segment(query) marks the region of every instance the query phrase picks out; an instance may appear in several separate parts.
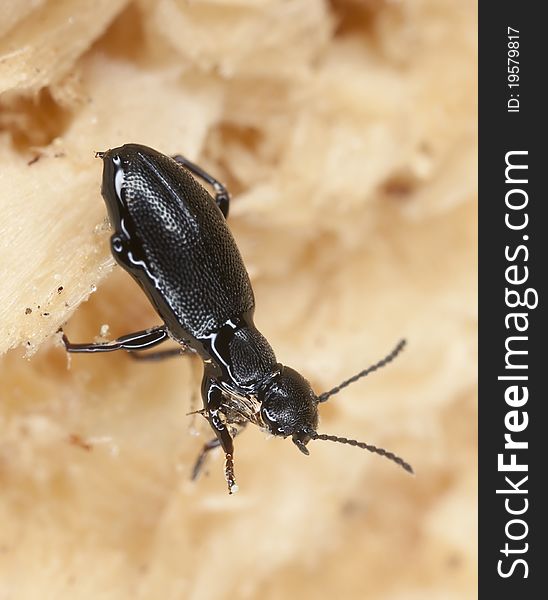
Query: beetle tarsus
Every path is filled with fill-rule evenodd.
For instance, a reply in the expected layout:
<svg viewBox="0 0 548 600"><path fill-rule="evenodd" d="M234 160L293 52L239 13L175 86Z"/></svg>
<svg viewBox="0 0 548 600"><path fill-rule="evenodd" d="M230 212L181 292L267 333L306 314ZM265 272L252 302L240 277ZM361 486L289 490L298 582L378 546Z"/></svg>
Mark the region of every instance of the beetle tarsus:
<svg viewBox="0 0 548 600"><path fill-rule="evenodd" d="M228 487L229 494L231 495L239 491L239 488L236 482L234 472L234 463L232 454L226 453L225 456L225 477Z"/></svg>

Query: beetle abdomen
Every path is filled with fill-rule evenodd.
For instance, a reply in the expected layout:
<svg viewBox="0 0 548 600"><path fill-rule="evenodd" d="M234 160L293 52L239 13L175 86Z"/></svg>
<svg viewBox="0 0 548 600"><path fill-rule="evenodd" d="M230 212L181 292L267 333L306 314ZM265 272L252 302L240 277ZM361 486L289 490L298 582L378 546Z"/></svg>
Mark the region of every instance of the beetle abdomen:
<svg viewBox="0 0 548 600"><path fill-rule="evenodd" d="M118 233L129 238L130 266L123 257L119 262L132 273L155 303L161 313L167 309L173 313L175 320L164 314L166 322L176 323L195 339L203 338L217 330L229 319L254 310L254 299L251 284L241 256L223 215L208 192L195 180L189 172L170 158L144 146L129 144L107 152L105 163L110 162L113 170L105 168L103 194L109 205L115 200L119 205L109 213L119 223L112 223ZM164 306L159 306L159 296Z"/></svg>

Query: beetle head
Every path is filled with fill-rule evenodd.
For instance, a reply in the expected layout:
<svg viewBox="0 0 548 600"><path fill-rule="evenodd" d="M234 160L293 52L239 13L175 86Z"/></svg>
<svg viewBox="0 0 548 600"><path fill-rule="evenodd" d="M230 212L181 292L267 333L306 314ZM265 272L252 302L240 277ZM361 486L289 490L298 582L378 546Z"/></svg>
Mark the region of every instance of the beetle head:
<svg viewBox="0 0 548 600"><path fill-rule="evenodd" d="M400 457L391 452L364 442L337 436L317 433L318 417L318 404L324 402L344 388L361 378L391 362L401 351L406 343L403 339L386 357L330 390L318 396L314 393L308 381L302 377L299 373L288 367L282 366L280 371L270 380L263 389L261 416L263 421L271 434L284 437L292 436L292 440L304 454L309 454L307 444L312 440L330 441L353 446L378 454L394 462L407 471L413 473L412 467Z"/></svg>
<svg viewBox="0 0 548 600"><path fill-rule="evenodd" d="M266 427L271 434L284 437L292 436L292 440L303 453L309 454L306 445L315 435L318 422L318 412L317 407L319 400L307 380L294 370L285 366L281 366L281 370L271 379L263 390L261 416Z"/></svg>

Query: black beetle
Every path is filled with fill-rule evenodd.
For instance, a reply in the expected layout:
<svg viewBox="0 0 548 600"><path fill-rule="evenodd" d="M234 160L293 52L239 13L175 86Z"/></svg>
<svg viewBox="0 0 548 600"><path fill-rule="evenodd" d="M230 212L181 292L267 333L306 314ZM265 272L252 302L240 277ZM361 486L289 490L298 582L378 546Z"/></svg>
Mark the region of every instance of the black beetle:
<svg viewBox="0 0 548 600"><path fill-rule="evenodd" d="M294 370L277 362L271 346L254 325L254 295L246 268L226 222L229 206L229 195L224 186L199 167L181 156L169 157L143 145L127 144L95 155L104 161L102 192L114 232L111 238L111 249L115 259L141 286L163 321L163 325L124 336L107 343L73 344L63 334L63 340L68 352L107 352L121 349L132 352L148 349L170 339L180 344L178 349L142 355L143 358L160 358L187 351L196 352L203 359L204 369L201 390L204 406L200 412L208 421L216 437L204 446L194 468L193 477L197 476L208 451L220 445L226 454L225 475L230 494L235 491L233 436L250 421L276 436L291 437L299 450L308 455L307 443L312 440L327 440L356 446L387 457L408 471L413 473L411 466L398 456L381 448L346 438L317 433L318 405L351 383L393 360L406 343L402 341L384 359L329 391L317 396L306 379ZM193 174L206 181L215 191L215 199L195 180Z"/></svg>

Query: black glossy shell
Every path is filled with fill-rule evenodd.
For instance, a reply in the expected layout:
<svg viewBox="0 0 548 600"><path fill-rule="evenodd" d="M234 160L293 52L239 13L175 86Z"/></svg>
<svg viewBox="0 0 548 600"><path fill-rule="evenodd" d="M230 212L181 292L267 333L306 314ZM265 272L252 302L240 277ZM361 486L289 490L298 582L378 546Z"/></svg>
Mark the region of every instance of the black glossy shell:
<svg viewBox="0 0 548 600"><path fill-rule="evenodd" d="M250 281L241 256L223 215L212 197L193 177L187 170L172 159L150 148L133 143L110 150L104 156L103 192L115 230L122 239L123 251L114 252L116 258L139 282L156 306L174 335L184 337L183 332L197 339L205 338L217 331L231 318L254 311L254 297ZM172 313L173 319L166 315L166 310Z"/></svg>

